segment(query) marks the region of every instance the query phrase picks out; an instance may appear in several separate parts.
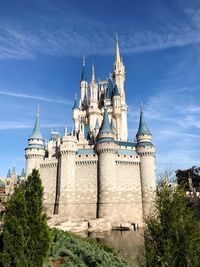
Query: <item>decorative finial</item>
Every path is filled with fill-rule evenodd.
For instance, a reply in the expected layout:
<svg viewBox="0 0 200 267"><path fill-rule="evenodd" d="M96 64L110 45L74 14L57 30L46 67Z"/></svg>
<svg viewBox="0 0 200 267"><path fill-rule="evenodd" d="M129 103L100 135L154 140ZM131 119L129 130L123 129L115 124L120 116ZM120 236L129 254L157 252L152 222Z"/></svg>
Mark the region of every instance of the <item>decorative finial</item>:
<svg viewBox="0 0 200 267"><path fill-rule="evenodd" d="M118 64L121 62L120 52L119 49L118 39L118 35L116 32L116 59L115 63Z"/></svg>
<svg viewBox="0 0 200 267"><path fill-rule="evenodd" d="M40 115L40 105L38 103L37 112L37 117L41 116Z"/></svg>
<svg viewBox="0 0 200 267"><path fill-rule="evenodd" d="M143 107L142 100L140 100L140 111L142 112L143 111Z"/></svg>
<svg viewBox="0 0 200 267"><path fill-rule="evenodd" d="M92 65L92 82L96 81L95 80L95 76L94 63Z"/></svg>
<svg viewBox="0 0 200 267"><path fill-rule="evenodd" d="M86 59L85 55L83 55L83 67L85 67L85 63Z"/></svg>

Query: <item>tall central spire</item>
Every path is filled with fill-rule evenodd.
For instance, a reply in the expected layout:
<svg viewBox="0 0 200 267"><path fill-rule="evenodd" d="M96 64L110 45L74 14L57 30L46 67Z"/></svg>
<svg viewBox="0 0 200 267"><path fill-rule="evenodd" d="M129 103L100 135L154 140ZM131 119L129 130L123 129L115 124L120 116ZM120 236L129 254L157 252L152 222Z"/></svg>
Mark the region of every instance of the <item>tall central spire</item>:
<svg viewBox="0 0 200 267"><path fill-rule="evenodd" d="M115 63L117 64L121 63L120 53L119 49L118 38L117 32L116 35L116 58Z"/></svg>

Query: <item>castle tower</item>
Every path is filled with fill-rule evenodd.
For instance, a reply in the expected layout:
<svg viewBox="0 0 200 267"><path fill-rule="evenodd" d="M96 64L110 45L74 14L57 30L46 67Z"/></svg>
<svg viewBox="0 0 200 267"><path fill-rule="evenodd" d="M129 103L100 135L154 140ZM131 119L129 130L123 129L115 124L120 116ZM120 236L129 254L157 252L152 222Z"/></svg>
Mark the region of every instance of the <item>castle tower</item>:
<svg viewBox="0 0 200 267"><path fill-rule="evenodd" d="M35 168L39 168L39 162L43 159L45 155L44 140L41 133L40 126L40 117L39 112L38 110L36 117L36 119L34 127L32 134L28 140L28 144L26 148L25 147L26 166L26 177L30 174L31 174L33 169Z"/></svg>
<svg viewBox="0 0 200 267"><path fill-rule="evenodd" d="M92 76L90 84L90 102L88 111L89 123L90 127L90 131L93 131L95 127L96 121L96 120L100 114L100 110L98 108L98 87L97 83L95 79L94 64L92 64Z"/></svg>
<svg viewBox="0 0 200 267"><path fill-rule="evenodd" d="M62 216L67 216L67 218L76 218L76 208L75 201L76 203L75 194L75 154L77 150L77 140L75 136L65 134L61 140L60 150L59 157L59 165L60 173L59 171L60 181L60 190L59 209L58 213Z"/></svg>
<svg viewBox="0 0 200 267"><path fill-rule="evenodd" d="M75 96L75 99L73 108L72 109L73 113L74 129L77 134L79 130L79 108L76 94Z"/></svg>
<svg viewBox="0 0 200 267"><path fill-rule="evenodd" d="M86 79L85 61L85 58L83 58L82 75L81 74L80 89L80 108L82 109L86 109L88 106L88 83Z"/></svg>
<svg viewBox="0 0 200 267"><path fill-rule="evenodd" d="M125 77L125 67L120 56L120 53L118 41L118 36L116 36L116 56L114 66L114 74L113 72L114 79L119 91L119 94L121 98L120 123L121 126L120 137L121 140L126 141L128 140L128 135L127 116L128 108L126 104L125 93L124 87Z"/></svg>
<svg viewBox="0 0 200 267"><path fill-rule="evenodd" d="M113 77L114 75L115 84L117 84L121 98L122 102L122 104L126 104L125 99L124 85L125 79L125 68L123 64L122 60L120 56L120 53L118 41L118 37L116 34L116 56L114 66L114 70Z"/></svg>
<svg viewBox="0 0 200 267"><path fill-rule="evenodd" d="M103 121L98 135L97 140L96 148L98 155L98 177L99 181L98 196L98 201L97 216L100 218L105 218L112 221L113 207L117 205L116 203L113 203L115 195L116 187L115 161L115 157L117 146L114 140L114 136L110 124L107 111L105 108Z"/></svg>
<svg viewBox="0 0 200 267"><path fill-rule="evenodd" d="M156 191L156 180L155 182L156 176L155 154L155 147L152 143L152 136L146 124L142 108L142 104L141 106L140 117L139 127L138 131L136 135L137 141L137 152L140 156L140 161L141 167L140 165L141 178L142 198L143 210L143 214L144 218L148 215L151 208L153 204L155 189Z"/></svg>

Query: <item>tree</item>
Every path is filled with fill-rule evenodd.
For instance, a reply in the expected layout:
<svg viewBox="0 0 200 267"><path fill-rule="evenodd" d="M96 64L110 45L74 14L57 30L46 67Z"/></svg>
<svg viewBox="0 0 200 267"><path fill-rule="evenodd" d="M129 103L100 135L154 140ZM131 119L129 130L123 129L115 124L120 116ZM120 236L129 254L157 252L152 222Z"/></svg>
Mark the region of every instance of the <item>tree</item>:
<svg viewBox="0 0 200 267"><path fill-rule="evenodd" d="M15 267L34 267L32 266L42 267L50 246L50 232L47 223L47 218L44 212L43 201L43 190L39 173L35 168L24 184L21 184L15 192L8 203L6 210L4 219L3 242L3 251L1 257L1 261L4 267L14 266Z"/></svg>
<svg viewBox="0 0 200 267"><path fill-rule="evenodd" d="M195 166L192 167L188 169L184 170L179 169L175 171L177 172L176 173L177 181L179 185L182 184L185 190L189 190L190 188L189 182L189 178L191 178L193 186L194 187L198 190L199 188L200 190L200 168Z"/></svg>
<svg viewBox="0 0 200 267"><path fill-rule="evenodd" d="M156 194L155 209L149 216L146 221L145 240L146 263L146 267L162 267L166 266L175 267L195 267L199 266L200 258L200 222L195 217L192 210L187 205L184 191L180 186L170 187L168 181L165 179L160 182Z"/></svg>
<svg viewBox="0 0 200 267"><path fill-rule="evenodd" d="M25 193L24 186L16 190L8 204L4 218L3 242L3 252L1 256L1 261L4 267L14 266L18 267L23 266L25 267L28 266L24 249L25 245L25 236L27 221L27 213L25 197Z"/></svg>
<svg viewBox="0 0 200 267"><path fill-rule="evenodd" d="M44 212L43 201L43 189L41 181L38 170L34 169L32 173L29 177L25 185L26 189L25 195L26 201L26 205L28 217L28 231L27 236L26 253L29 264L29 266L38 266L38 267L42 266L44 261L47 256L50 245L50 234L49 229L47 223L47 218Z"/></svg>

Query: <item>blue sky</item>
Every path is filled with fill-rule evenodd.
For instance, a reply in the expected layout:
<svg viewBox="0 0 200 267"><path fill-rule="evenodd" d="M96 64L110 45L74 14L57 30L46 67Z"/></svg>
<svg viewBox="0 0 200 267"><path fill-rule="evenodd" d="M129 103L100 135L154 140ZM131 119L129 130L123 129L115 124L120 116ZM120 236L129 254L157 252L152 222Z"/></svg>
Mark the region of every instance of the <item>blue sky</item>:
<svg viewBox="0 0 200 267"><path fill-rule="evenodd" d="M126 94L129 111L128 121L129 127L129 139L133 140L137 131L139 114L139 103L142 98L147 123L153 135L153 140L157 148L157 159L158 173L168 169L186 168L195 165L200 166L200 22L200 1L188 0L125 0L121 1L111 0L94 1L90 0L81 1L61 0L0 0L0 138L0 176L6 174L8 168L15 164L19 174L24 164L24 149L33 127L38 103L41 109L41 122L43 135L48 138L52 127L57 128L61 134L65 126L73 126L71 109L75 92L79 93L79 83L81 72L82 54L86 55L87 76L90 81L92 61L95 65L96 78L104 79L113 70L115 41L115 33L118 32L121 53L126 69Z"/></svg>

